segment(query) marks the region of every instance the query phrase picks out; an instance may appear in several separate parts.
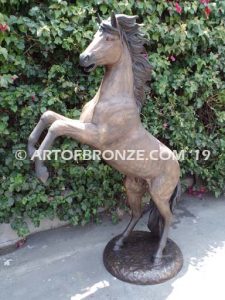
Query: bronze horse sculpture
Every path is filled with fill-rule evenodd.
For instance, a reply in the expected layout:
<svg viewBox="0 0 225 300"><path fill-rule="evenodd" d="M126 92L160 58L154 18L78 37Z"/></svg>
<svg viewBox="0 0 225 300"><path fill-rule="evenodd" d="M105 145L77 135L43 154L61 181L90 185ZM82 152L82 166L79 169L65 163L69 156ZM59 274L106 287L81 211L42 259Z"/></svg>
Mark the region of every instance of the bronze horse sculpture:
<svg viewBox="0 0 225 300"><path fill-rule="evenodd" d="M80 56L80 65L90 72L98 66L105 66L105 73L100 86L94 98L84 106L79 120L73 120L51 111L45 111L29 137L28 148L29 155L32 156L36 150L35 146L45 128L50 127L46 136L38 149L39 153L50 148L56 138L60 136L68 136L80 142L91 146L102 151L109 149L113 151L130 149L135 150L144 150L145 160L127 160L117 159L107 160L108 164L125 174L125 187L129 205L132 211L132 216L129 224L121 236L117 241L114 248L115 252L121 248L126 238L131 232L142 215L141 203L143 195L148 192L151 197L150 212L148 226L151 232L159 237L159 244L153 260L156 264L160 263L167 240L169 227L172 219L172 210L179 193L179 182L180 172L179 165L171 150L144 129L140 119L140 110L144 100L144 86L150 77L151 67L145 56L146 51L144 47L145 41L136 22L136 16L130 16L112 13L110 18L102 22L92 42ZM35 165L37 177L45 183L49 175L42 159L35 158ZM149 159L148 154L154 151L154 159ZM170 159L163 159L159 152L163 152L163 154Z"/></svg>

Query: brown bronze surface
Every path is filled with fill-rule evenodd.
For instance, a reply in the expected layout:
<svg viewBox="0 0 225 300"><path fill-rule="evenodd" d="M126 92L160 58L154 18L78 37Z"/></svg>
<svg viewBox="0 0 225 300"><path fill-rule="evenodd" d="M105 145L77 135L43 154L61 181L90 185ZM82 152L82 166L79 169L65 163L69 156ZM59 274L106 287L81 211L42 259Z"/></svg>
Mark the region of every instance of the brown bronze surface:
<svg viewBox="0 0 225 300"><path fill-rule="evenodd" d="M116 242L115 249L119 250L139 220L142 214L142 198L148 192L151 198L148 228L153 234L159 237L158 244L155 248L155 264L159 264L166 244L172 217L173 209L180 195L180 187L179 183L180 173L179 164L173 152L145 129L141 122L140 113L145 100L144 89L146 82L150 80L151 66L146 56L146 51L144 45L146 41L141 32L140 25L136 22L137 16L130 16L112 13L111 17L102 21L91 43L80 56L80 65L84 67L86 71L92 71L98 66L105 66L105 72L100 86L94 98L85 104L79 120L75 120L51 111L44 112L31 134L28 143L28 151L30 156L34 160L37 177L45 184L49 176L48 170L44 163L44 153L50 149L56 139L61 136L67 136L77 141L88 145L103 152L108 150L112 153L127 151L143 151L143 159L116 158L113 156L107 163L125 175L124 184L127 196L127 200L132 212L132 218L126 229ZM43 132L49 126L49 130L37 150L36 147L39 143ZM154 158L149 155L154 153Z"/></svg>

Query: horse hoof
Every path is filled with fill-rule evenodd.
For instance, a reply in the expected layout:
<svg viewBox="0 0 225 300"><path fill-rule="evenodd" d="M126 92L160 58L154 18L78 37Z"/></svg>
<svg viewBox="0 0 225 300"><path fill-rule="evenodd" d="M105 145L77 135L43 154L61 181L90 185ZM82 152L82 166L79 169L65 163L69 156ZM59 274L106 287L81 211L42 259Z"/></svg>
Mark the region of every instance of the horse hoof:
<svg viewBox="0 0 225 300"><path fill-rule="evenodd" d="M121 250L122 246L123 246L123 242L121 242L117 241L114 246L113 249L114 251L118 251Z"/></svg>
<svg viewBox="0 0 225 300"><path fill-rule="evenodd" d="M162 264L162 257L160 257L154 256L153 259L153 265L155 269L160 268L160 267Z"/></svg>
<svg viewBox="0 0 225 300"><path fill-rule="evenodd" d="M46 167L44 166L39 166L36 168L36 172L37 176L42 182L43 183L45 184L46 183L49 176L49 173Z"/></svg>
<svg viewBox="0 0 225 300"><path fill-rule="evenodd" d="M120 251L121 250L121 246L117 245L116 244L113 248L114 251Z"/></svg>

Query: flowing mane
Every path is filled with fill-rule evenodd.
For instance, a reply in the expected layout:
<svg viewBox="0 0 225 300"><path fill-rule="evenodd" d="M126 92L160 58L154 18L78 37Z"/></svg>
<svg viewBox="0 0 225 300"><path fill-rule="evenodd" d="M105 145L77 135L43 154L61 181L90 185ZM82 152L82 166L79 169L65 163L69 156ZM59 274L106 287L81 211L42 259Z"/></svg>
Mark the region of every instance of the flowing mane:
<svg viewBox="0 0 225 300"><path fill-rule="evenodd" d="M151 65L147 59L147 53L145 49L144 44L146 44L146 40L140 30L140 25L136 23L137 16L129 16L122 14L117 14L116 19L119 25L119 30L111 26L111 18L104 20L100 25L100 29L104 30L113 34L119 34L126 43L128 47L131 57L133 65L132 64L134 79L134 94L138 108L140 111L143 104L144 104L145 98L145 90L146 82L150 80L151 69Z"/></svg>

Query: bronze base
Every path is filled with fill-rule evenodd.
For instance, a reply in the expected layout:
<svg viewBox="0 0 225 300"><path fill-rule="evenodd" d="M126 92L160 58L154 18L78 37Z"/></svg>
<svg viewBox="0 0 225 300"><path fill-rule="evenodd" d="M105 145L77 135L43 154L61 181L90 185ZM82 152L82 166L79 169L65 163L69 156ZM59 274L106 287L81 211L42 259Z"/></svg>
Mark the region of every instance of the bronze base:
<svg viewBox="0 0 225 300"><path fill-rule="evenodd" d="M170 239L168 239L167 244L164 250L164 254L161 263L156 266L153 262L153 256L156 252L158 246L159 240L151 235L151 233L146 231L133 231L126 240L123 247L117 251L113 249L116 241L119 237L118 235L110 241L106 246L104 251L103 258L104 264L107 270L115 277L123 281L135 284L144 285L149 285L161 283L170 279L176 275L181 270L183 263L183 258L180 248Z"/></svg>

